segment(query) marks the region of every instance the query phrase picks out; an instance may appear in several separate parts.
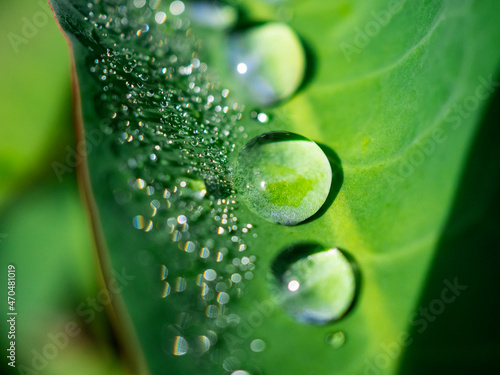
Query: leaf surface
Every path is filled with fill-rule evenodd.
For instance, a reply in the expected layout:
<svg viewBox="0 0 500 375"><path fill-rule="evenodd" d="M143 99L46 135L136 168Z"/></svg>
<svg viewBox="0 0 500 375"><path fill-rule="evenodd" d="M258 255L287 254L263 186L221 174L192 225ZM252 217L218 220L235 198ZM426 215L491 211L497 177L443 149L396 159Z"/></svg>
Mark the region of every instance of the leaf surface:
<svg viewBox="0 0 500 375"><path fill-rule="evenodd" d="M189 64L210 59L210 49L228 37L224 31L204 33L184 25L163 3L153 10L128 3L126 9L111 2L95 3L90 10L85 2L53 0L58 20L70 39L75 61L83 123L79 136L95 134L84 175L97 234L101 241L101 261L106 272L127 270L135 279L121 291L122 325L127 328L129 344L140 345L145 361L139 360L152 373L190 374L200 372L219 373L240 370L268 374L365 374L386 345L395 344L402 352L405 333L415 324L414 312L460 180L461 172L483 107L496 84L493 80L499 58L500 33L493 20L500 7L495 1L401 1L395 11L387 1L291 1L284 9L262 1L243 1L241 6L248 18L257 21L281 21L284 13L294 15L288 22L311 50L316 70L309 81L289 100L267 111L273 120L264 126L250 118L251 107L234 106L230 95L226 102L219 80L233 86L225 69L217 69L218 63L186 74ZM285 130L301 134L336 152L343 168L343 184L332 203L308 222L291 228L269 223L250 212L231 191L231 162L236 152L252 137L269 130ZM356 259L361 275L360 293L353 310L340 322L318 327L298 324L269 300L267 280L271 263L284 248L298 242L314 242L344 249ZM239 284L227 281L239 269L242 256L256 256L252 279ZM231 298L226 307L215 302L220 290L207 276L200 277L208 268L216 271ZM348 339L344 347L336 350L324 342L327 334L342 330ZM261 354L249 350L250 341L261 338L268 346ZM397 373L397 354L388 364L374 366L386 373ZM211 348L205 352L198 346L201 335L211 340ZM168 15L165 24L152 21L159 10ZM214 105L205 104L210 94L216 99ZM205 247L212 254L207 258L200 256ZM251 231L241 232L246 223L252 224ZM226 223L236 217L237 229ZM203 282L213 291L204 295Z"/></svg>

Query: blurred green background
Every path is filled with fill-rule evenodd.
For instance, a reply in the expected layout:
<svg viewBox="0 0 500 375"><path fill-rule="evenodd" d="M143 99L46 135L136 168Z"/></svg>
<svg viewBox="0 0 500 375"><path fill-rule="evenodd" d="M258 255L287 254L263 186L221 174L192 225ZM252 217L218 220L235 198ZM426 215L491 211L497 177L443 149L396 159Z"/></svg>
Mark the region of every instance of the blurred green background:
<svg viewBox="0 0 500 375"><path fill-rule="evenodd" d="M54 20L48 2L41 0L21 2L11 0L0 2L0 63L1 111L0 142L0 268L2 284L2 315L7 313L7 264L15 264L16 270L16 371L8 367L3 354L1 372L56 374L125 374L116 346L106 311L95 311L95 318L91 319L76 310L88 299L96 297L99 286L90 226L79 195L74 168L59 176L54 172L53 163L66 164L66 159L74 147L72 116L72 101L69 54L66 42ZM78 326L79 334L66 340L62 336L66 325L72 322ZM2 349L8 348L6 333L8 329L6 319L1 318ZM37 361L37 354L45 351L55 358L47 361ZM53 337L61 339L55 353L51 353Z"/></svg>

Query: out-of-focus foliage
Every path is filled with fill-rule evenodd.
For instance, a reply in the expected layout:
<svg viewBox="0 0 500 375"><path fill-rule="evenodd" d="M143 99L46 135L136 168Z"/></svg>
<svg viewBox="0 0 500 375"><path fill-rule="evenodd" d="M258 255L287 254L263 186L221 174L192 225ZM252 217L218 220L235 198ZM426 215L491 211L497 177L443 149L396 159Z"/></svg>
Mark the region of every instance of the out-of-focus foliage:
<svg viewBox="0 0 500 375"><path fill-rule="evenodd" d="M71 109L71 90L67 48L66 43L52 17L50 7L47 2L40 0L21 3L13 1L1 1L0 6L0 49L1 53L0 66L0 107L2 116L0 130L0 208L4 205L20 186L40 175L50 168L50 159L56 157L57 148L53 146L66 144L72 139L69 135L72 128Z"/></svg>
<svg viewBox="0 0 500 375"><path fill-rule="evenodd" d="M5 1L0 2L0 114L0 273L2 282L6 285L7 265L12 263L16 268L16 308L18 312L16 330L16 369L7 366L5 355L0 366L0 372L20 374L21 369L47 375L80 374L124 374L123 366L118 358L114 340L105 310L96 313L95 319L87 323L77 308L89 298L95 298L98 291L96 265L90 228L77 190L75 170L71 167L59 179L52 167L53 161L66 165L68 155L74 147L69 56L65 39L54 21L50 6L45 0L23 2ZM34 369L35 352L44 356L46 348L53 344L51 337L60 335L69 322L77 323L80 333L60 349L55 357L41 362L44 368ZM0 323L2 348L7 349L7 322L3 318ZM2 285L2 314L7 310L6 288Z"/></svg>

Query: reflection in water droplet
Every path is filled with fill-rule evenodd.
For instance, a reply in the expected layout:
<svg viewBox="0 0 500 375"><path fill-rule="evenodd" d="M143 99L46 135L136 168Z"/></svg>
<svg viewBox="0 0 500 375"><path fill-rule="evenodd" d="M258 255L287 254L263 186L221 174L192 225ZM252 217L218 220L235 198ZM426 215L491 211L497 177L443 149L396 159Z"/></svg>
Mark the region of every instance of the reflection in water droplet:
<svg viewBox="0 0 500 375"><path fill-rule="evenodd" d="M239 31L232 35L228 49L230 65L234 68L236 74L250 94L248 100L261 105L270 105L287 98L294 94L304 79L306 63L306 54L300 39L290 27L282 23L269 23L249 28L243 31Z"/></svg>
<svg viewBox="0 0 500 375"><path fill-rule="evenodd" d="M340 348L345 345L346 337L343 331L336 331L338 332L331 333L326 336L326 342L331 346L336 349Z"/></svg>
<svg viewBox="0 0 500 375"><path fill-rule="evenodd" d="M288 288L291 292L295 292L295 291L299 290L300 286L300 284L297 280L293 280L288 283Z"/></svg>
<svg viewBox="0 0 500 375"><path fill-rule="evenodd" d="M177 356L181 356L186 354L188 350L188 344L186 340L181 336L176 336L175 338L173 350L173 354Z"/></svg>
<svg viewBox="0 0 500 375"><path fill-rule="evenodd" d="M270 120L270 116L267 114L263 112L260 112L255 110L250 113L250 116L254 119L260 123L264 124L269 122Z"/></svg>
<svg viewBox="0 0 500 375"><path fill-rule="evenodd" d="M248 70L248 68L246 64L244 63L238 63L238 64L236 68L238 73L241 74L246 74L246 73Z"/></svg>
<svg viewBox="0 0 500 375"><path fill-rule="evenodd" d="M284 132L270 132L257 137L248 142L240 152L235 168L235 183L237 189L242 195L251 210L269 221L285 225L295 225L307 219L316 213L325 202L329 194L332 180L332 169L328 159L319 146L306 138L296 134Z"/></svg>
<svg viewBox="0 0 500 375"><path fill-rule="evenodd" d="M355 298L357 288L355 266L349 258L337 248L326 250L319 245L309 244L300 244L284 250L275 260L272 265L272 280L270 286L273 298L291 316L300 322L319 325L323 325L341 318L345 315L352 305ZM338 342L340 338L336 337L334 342Z"/></svg>

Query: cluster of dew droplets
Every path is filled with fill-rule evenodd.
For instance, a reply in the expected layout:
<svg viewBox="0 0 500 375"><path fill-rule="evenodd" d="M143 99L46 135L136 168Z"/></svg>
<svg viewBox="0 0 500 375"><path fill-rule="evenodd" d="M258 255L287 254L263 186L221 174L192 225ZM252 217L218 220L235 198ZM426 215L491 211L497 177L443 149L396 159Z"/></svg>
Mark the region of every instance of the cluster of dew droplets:
<svg viewBox="0 0 500 375"><path fill-rule="evenodd" d="M96 110L102 121L98 126L103 131L122 177L111 185L116 203L122 207L136 207L130 214L130 226L152 237L150 243L165 243L163 249L157 249L159 283L165 304L165 324L162 330L164 351L173 357L192 355L196 366L222 368L229 372L245 372L239 367L246 353L242 348L225 346L221 335L239 324L240 318L231 304L244 293L246 282L252 278L256 257L247 251L246 237L251 236L252 224L239 222L235 212L237 204L230 182L227 163L228 156L235 148L234 139L245 136L243 128L235 125L241 117L242 106L229 100L229 90L220 87L208 79L209 68L201 58L187 18L183 17L184 5L180 0L163 5L158 1L135 0L126 2L98 0L88 4L84 20L92 29L92 40L87 40L89 49L88 68L100 90L94 99Z"/></svg>
<svg viewBox="0 0 500 375"><path fill-rule="evenodd" d="M165 243L164 249L157 249L160 295L165 301L165 324L162 329L163 347L172 358L192 356L193 369L224 371L238 375L249 374L240 368L247 356L246 349L257 353L265 350L266 342L250 337L244 347L225 343L224 335L239 326L241 318L234 303L245 293L246 283L253 278L256 257L247 246L246 236L252 236L253 224L239 222L236 214L239 203L233 190L228 165L228 157L235 149L236 139L246 138L245 129L236 123L242 118L243 106L231 101L228 89L217 85L210 78L210 69L200 56L199 45L190 27L189 10L182 1L170 1L164 4L159 0L104 1L96 0L82 11L87 26L88 68L100 90L94 100L101 123L97 125L106 136L122 177L113 183L112 188L117 205L134 208L135 212L130 212L130 226L152 237L151 244ZM235 170L235 186L249 208L270 222L286 225L296 225L313 216L327 200L333 175L342 173L315 143L297 134L276 131L253 138L241 151ZM341 250L311 247L285 249L275 260L271 287L274 300L298 322L323 325L339 319L349 310L355 298L356 274L352 261L344 256ZM255 99L255 106L268 107L291 97L300 85L304 75L305 53L296 34L285 24L271 23L235 33L231 38L230 60L237 76ZM269 64L281 53L294 57L281 63L291 64L292 80L283 75L284 70ZM273 113L256 108L249 114L257 123L265 124L273 120ZM327 335L326 342L337 349L345 344L345 334L339 331Z"/></svg>

